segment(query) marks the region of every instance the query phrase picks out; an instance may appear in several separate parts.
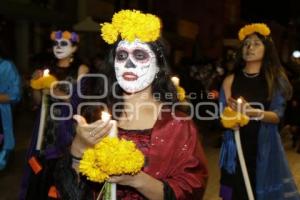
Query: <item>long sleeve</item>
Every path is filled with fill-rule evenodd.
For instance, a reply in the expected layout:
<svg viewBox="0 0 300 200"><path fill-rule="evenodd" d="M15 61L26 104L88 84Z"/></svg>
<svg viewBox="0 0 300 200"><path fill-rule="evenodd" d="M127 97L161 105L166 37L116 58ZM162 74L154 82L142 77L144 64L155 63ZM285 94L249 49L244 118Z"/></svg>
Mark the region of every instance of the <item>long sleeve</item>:
<svg viewBox="0 0 300 200"><path fill-rule="evenodd" d="M204 193L206 185L208 174L207 166L205 157L204 152L200 144L198 137L198 133L195 127L189 122L186 126L187 130L181 129L186 132L186 137L183 137L180 142L180 146L175 150L174 165L174 170L170 177L169 176L166 180L174 191L177 199L201 199Z"/></svg>
<svg viewBox="0 0 300 200"><path fill-rule="evenodd" d="M204 152L198 137L198 132L195 126L191 120L187 120L175 119L171 117L166 120L157 123L153 131L151 142L152 147L149 154L149 165L144 171L148 173L156 178L168 183L174 192L177 200L186 200L201 199L205 190L208 174L207 163ZM178 114L183 117L185 115Z"/></svg>
<svg viewBox="0 0 300 200"><path fill-rule="evenodd" d="M257 166L256 169L257 170L256 177L257 182L256 187L256 199L261 200L300 200L300 194L295 183L292 175L289 168L287 160L285 156L285 152L281 142L280 136L278 132L278 128L276 124L266 123L262 123L259 131L258 144ZM279 117L282 118L284 113L285 105L285 100L281 94L278 91L274 96L271 102L270 109L271 111L276 112Z"/></svg>
<svg viewBox="0 0 300 200"><path fill-rule="evenodd" d="M17 102L19 101L21 97L20 78L20 77L15 65L10 61L5 60L1 60L0 62L1 66L0 72L1 76L0 85L0 93L3 93L8 95L12 103L13 102Z"/></svg>

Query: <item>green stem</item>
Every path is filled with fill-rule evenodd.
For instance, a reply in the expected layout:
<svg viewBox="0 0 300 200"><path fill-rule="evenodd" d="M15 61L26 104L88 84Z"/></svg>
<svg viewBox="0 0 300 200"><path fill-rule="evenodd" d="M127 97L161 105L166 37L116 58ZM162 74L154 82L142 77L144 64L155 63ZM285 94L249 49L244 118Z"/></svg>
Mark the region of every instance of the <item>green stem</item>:
<svg viewBox="0 0 300 200"><path fill-rule="evenodd" d="M104 192L104 196L106 194L106 190L107 184L110 184L107 182L105 182L100 191L98 196L96 200L100 200L101 198L102 193Z"/></svg>
<svg viewBox="0 0 300 200"><path fill-rule="evenodd" d="M111 200L111 183L107 183L105 187L104 198L104 200Z"/></svg>

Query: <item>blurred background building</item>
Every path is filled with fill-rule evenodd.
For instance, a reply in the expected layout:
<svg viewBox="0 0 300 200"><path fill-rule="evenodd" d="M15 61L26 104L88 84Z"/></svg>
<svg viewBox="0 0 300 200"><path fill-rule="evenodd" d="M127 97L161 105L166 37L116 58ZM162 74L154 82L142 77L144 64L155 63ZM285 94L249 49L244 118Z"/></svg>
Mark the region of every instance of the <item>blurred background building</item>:
<svg viewBox="0 0 300 200"><path fill-rule="evenodd" d="M284 2L270 2L255 0L250 1L242 0L197 0L193 1L173 0L156 1L152 0L42 0L2 0L0 10L0 37L5 38L5 45L7 53L15 60L20 70L25 72L30 69L30 57L46 50L50 47L49 33L56 29L75 29L81 33L82 43L80 54L84 57L92 57L105 49L105 45L99 36L97 24L109 20L114 12L124 8L137 9L154 13L160 16L164 25L164 37L169 41L171 64L178 65L183 57L187 57L195 61L206 59L218 59L223 57L228 49L235 48L238 44L236 37L238 29L247 22L265 22L271 27L274 39L284 62L288 62L291 52L300 47L299 29L300 25L300 2L296 0L288 0Z"/></svg>

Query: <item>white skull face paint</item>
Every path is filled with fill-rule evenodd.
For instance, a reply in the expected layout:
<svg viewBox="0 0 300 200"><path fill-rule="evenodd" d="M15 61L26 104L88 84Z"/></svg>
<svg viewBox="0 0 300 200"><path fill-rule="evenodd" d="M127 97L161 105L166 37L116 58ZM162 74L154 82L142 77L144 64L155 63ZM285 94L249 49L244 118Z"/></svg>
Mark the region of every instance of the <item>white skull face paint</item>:
<svg viewBox="0 0 300 200"><path fill-rule="evenodd" d="M157 63L156 57L154 53L150 48L148 44L140 42L136 39L134 42L130 43L126 41L121 41L118 45L116 50L115 63L115 67L116 77L118 82L122 89L129 93L133 93L141 91L149 86L153 81L155 77L159 70Z"/></svg>
<svg viewBox="0 0 300 200"><path fill-rule="evenodd" d="M72 46L72 44L69 40L63 39L58 39L54 41L53 50L53 52L56 58L61 59L62 59L66 58L70 56L76 51L76 47L74 46Z"/></svg>

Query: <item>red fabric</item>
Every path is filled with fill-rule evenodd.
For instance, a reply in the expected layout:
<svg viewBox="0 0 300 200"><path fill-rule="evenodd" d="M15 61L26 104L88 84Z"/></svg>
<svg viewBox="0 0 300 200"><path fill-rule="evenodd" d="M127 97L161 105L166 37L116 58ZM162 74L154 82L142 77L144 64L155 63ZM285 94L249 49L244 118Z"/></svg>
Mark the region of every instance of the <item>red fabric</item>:
<svg viewBox="0 0 300 200"><path fill-rule="evenodd" d="M58 194L57 190L55 186L51 186L49 190L48 195L49 197L57 199L58 198Z"/></svg>
<svg viewBox="0 0 300 200"><path fill-rule="evenodd" d="M42 166L38 160L35 156L32 156L28 161L29 164L35 174L37 174L42 170Z"/></svg>
<svg viewBox="0 0 300 200"><path fill-rule="evenodd" d="M143 130L132 130L128 131L128 130L119 129L119 134L118 132L119 137L120 137L127 140L132 141L136 144L138 149L144 154L145 158L145 165L147 165L148 155L150 147L151 135L151 129ZM126 186L118 185L117 195L118 199L127 200L142 200L144 199L134 188Z"/></svg>
<svg viewBox="0 0 300 200"><path fill-rule="evenodd" d="M202 199L208 176L207 163L202 146L199 141L198 132L193 122L190 120L177 119L185 117L185 114L178 112L172 115L170 112L164 111L161 114L161 119L158 119L152 130L151 137L148 149L140 149L145 153L146 151L147 164L144 168L143 171L156 178L167 182L173 190L178 200L192 200L196 199L198 200ZM136 142L138 147L140 142L135 138L134 142ZM120 137L126 137L125 134L120 134ZM143 136L141 141L146 141ZM136 197L135 199L140 199Z"/></svg>

